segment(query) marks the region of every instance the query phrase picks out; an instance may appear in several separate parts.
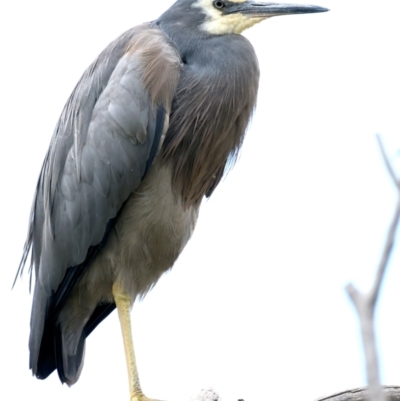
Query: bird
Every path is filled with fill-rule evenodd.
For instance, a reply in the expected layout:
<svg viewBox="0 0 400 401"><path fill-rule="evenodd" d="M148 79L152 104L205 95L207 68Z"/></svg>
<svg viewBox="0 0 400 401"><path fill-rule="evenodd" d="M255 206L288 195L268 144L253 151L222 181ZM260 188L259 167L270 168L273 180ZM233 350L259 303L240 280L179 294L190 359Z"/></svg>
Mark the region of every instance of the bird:
<svg viewBox="0 0 400 401"><path fill-rule="evenodd" d="M122 334L128 373L130 401L151 401L141 389L131 333L130 309L136 300L144 297L154 286L162 275L172 267L193 233L202 200L212 194L237 157L256 103L260 72L255 50L241 32L266 19L275 16L326 12L321 6L257 2L253 0L178 0L156 20L133 27L108 45L83 74L66 103L56 126L39 175L29 219L28 233L16 279L27 269L34 284L29 339L29 365L33 375L44 380L56 369L61 382L71 386L78 381L83 367L86 338L113 310L117 308Z"/></svg>

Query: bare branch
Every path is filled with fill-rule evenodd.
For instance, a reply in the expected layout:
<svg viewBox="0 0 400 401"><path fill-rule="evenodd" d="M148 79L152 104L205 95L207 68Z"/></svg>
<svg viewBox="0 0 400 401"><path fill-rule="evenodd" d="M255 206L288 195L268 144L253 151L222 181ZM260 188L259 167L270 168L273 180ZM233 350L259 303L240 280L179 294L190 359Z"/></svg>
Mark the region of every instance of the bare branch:
<svg viewBox="0 0 400 401"><path fill-rule="evenodd" d="M369 399L372 401L385 401L385 394L380 383L378 359L374 326L374 318L375 308L384 276L392 250L400 217L400 181L397 177L386 153L380 136L378 134L377 139L382 155L389 174L398 190L398 199L396 209L389 228L385 244L373 286L369 292L362 294L352 283L346 286L347 293L354 304L360 321L361 330L366 361L367 377L369 388Z"/></svg>
<svg viewBox="0 0 400 401"><path fill-rule="evenodd" d="M349 390L334 394L326 397L321 397L315 401L368 401L368 388L357 388L355 389ZM400 401L400 386L383 386L383 390L388 401Z"/></svg>
<svg viewBox="0 0 400 401"><path fill-rule="evenodd" d="M373 287L370 294L372 303L376 303L377 298L379 294L380 289L383 278L393 247L395 239L396 233L397 228L400 216L400 191L395 212L387 234L387 238L385 244L382 256L379 265L378 270Z"/></svg>
<svg viewBox="0 0 400 401"><path fill-rule="evenodd" d="M379 147L385 163L387 169L389 173L389 174L398 190L400 191L400 179L397 177L395 172L391 164L384 148L382 140L380 135L378 134L376 135Z"/></svg>
<svg viewBox="0 0 400 401"><path fill-rule="evenodd" d="M375 304L377 299L383 278L393 246L397 227L400 215L400 181L397 177L384 148L382 140L380 136L381 135L377 135L377 139L379 147L387 169L390 176L394 184L398 190L398 199L396 209L388 232L386 241L384 249L378 269L377 275L375 281L373 288L371 291L371 301Z"/></svg>
<svg viewBox="0 0 400 401"><path fill-rule="evenodd" d="M369 399L372 401L385 401L385 396L382 390L380 382L379 366L374 327L374 310L375 304L371 302L370 294L362 294L353 284L349 284L346 288L348 294L356 308L360 323L367 371L367 380L369 387Z"/></svg>

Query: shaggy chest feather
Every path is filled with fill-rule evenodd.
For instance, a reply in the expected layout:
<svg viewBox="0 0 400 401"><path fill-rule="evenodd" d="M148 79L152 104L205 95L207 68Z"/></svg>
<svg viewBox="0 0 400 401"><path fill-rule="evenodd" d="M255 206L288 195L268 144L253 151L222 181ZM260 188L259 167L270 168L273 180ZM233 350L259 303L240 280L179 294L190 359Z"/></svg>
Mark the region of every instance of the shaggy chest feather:
<svg viewBox="0 0 400 401"><path fill-rule="evenodd" d="M163 159L171 159L173 164L173 184L182 197L183 201L186 206L198 203L204 195L209 196L219 183L224 173L228 160L234 162L244 139L245 132L256 102L259 77L258 62L251 44L244 38L238 35L237 39L241 45L237 47L235 52L224 47L223 38L215 38L217 44L209 43L202 50L204 54L196 54L188 58L182 69L176 93L173 100L169 127L163 146L162 155ZM219 63L210 65L203 60L216 60L217 52Z"/></svg>

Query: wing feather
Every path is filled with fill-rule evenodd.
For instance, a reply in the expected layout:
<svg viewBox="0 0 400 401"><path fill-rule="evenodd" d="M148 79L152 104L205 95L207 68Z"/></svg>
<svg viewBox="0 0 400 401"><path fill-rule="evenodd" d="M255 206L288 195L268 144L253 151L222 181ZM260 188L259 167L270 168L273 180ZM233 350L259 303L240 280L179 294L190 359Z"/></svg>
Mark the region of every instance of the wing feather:
<svg viewBox="0 0 400 401"><path fill-rule="evenodd" d="M165 115L170 112L172 99L179 76L180 60L178 52L160 30L149 25L142 25L127 32L108 46L98 58L86 71L72 93L62 113L53 135L40 175L31 212L28 236L17 275L21 274L29 253L32 248L31 272L34 264L35 276L35 286L32 309L30 347L31 354L30 363L33 373L37 374L37 367L41 345L48 348L47 342L51 339L55 320L68 295L105 241L118 213L129 196L139 185L155 157L166 122ZM154 57L166 59L157 62L165 67L159 73L159 79L172 79L175 83L163 91L157 90L162 96L153 93L143 78L146 73L149 54L146 44L154 47ZM43 357L42 364L54 369L52 357ZM93 318L88 332L92 331L100 319L100 315Z"/></svg>

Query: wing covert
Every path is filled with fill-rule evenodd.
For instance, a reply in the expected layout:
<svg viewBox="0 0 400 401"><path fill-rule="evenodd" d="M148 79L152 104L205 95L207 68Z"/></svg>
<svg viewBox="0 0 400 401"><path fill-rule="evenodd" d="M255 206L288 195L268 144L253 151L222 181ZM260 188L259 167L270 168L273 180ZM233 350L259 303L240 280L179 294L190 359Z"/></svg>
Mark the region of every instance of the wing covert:
<svg viewBox="0 0 400 401"><path fill-rule="evenodd" d="M175 85L170 85L168 96L164 93L155 99L151 89L146 86L146 63L149 58L147 44L157 47L172 46L161 32L146 25L129 31L110 45L88 69L74 90L64 109L56 128L39 179L33 219L33 238L35 271L48 296L55 290L65 274L67 268L83 262L89 247L98 244L103 237L107 222L116 215L123 203L141 182L148 163L160 118L160 109L169 113L170 105L179 75L180 59L177 51L169 49L167 58L164 51L153 49L152 56L160 59L164 66L161 71L166 76L157 80L175 81ZM164 117L161 122L164 126Z"/></svg>
<svg viewBox="0 0 400 401"><path fill-rule="evenodd" d="M30 347L31 351L31 368L35 371L46 319L53 319L61 299L53 299L62 290L62 297L67 296L71 288L70 284L79 277L79 266L90 262L92 247L98 246L105 236L107 225L117 214L129 196L138 186L153 161L167 127L172 100L179 77L181 61L177 50L161 31L146 24L130 30L108 46L98 58L86 71L72 93L60 117L41 171L32 208L28 235L18 273L22 273L28 254L32 249L31 262L35 269L35 287L32 311ZM153 69L157 62L162 68L157 70ZM67 268L72 268L70 274L66 277ZM68 283L63 282L64 277Z"/></svg>

